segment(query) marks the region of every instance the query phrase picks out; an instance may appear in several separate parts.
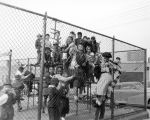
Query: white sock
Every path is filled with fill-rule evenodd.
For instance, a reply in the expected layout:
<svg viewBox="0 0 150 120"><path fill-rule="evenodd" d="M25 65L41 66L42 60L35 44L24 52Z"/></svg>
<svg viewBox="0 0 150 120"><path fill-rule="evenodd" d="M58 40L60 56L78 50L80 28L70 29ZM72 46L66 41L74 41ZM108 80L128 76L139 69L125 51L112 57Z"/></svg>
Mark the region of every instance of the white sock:
<svg viewBox="0 0 150 120"><path fill-rule="evenodd" d="M78 97L76 96L74 96L74 100L78 100Z"/></svg>
<svg viewBox="0 0 150 120"><path fill-rule="evenodd" d="M61 120L65 120L65 118L63 117L61 117Z"/></svg>
<svg viewBox="0 0 150 120"><path fill-rule="evenodd" d="M97 100L96 98L96 102L100 107L101 103L98 99Z"/></svg>

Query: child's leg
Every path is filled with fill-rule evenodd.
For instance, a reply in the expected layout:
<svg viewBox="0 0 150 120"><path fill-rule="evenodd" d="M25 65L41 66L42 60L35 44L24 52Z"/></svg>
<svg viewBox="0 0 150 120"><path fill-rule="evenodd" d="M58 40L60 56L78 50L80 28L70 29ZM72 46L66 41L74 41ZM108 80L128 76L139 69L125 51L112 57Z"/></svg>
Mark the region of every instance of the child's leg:
<svg viewBox="0 0 150 120"><path fill-rule="evenodd" d="M101 110L100 107L97 107L95 113L95 120L99 120L100 110Z"/></svg>
<svg viewBox="0 0 150 120"><path fill-rule="evenodd" d="M21 103L21 90L17 89L15 91L17 96L17 100L16 101L18 109L19 112L22 108Z"/></svg>
<svg viewBox="0 0 150 120"><path fill-rule="evenodd" d="M103 119L104 118L105 110L105 100L103 100L101 105L100 108L101 106L100 110L101 108L100 113L99 119Z"/></svg>
<svg viewBox="0 0 150 120"><path fill-rule="evenodd" d="M55 120L55 115L54 112L55 114L54 108L48 108L48 110L49 120Z"/></svg>
<svg viewBox="0 0 150 120"><path fill-rule="evenodd" d="M39 64L41 60L41 52L39 51L37 51L37 63L35 64Z"/></svg>
<svg viewBox="0 0 150 120"><path fill-rule="evenodd" d="M43 111L43 113L45 113L45 109L47 105L47 98L48 98L46 94L44 97L44 98Z"/></svg>
<svg viewBox="0 0 150 120"><path fill-rule="evenodd" d="M73 93L74 91L73 95L74 93L74 100L77 101L78 99L78 88L76 87L74 87Z"/></svg>

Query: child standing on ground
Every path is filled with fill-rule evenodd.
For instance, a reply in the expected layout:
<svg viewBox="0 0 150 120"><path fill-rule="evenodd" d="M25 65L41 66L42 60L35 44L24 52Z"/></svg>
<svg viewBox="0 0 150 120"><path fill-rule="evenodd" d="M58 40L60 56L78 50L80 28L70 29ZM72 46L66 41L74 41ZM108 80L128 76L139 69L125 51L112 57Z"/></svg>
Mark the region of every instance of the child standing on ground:
<svg viewBox="0 0 150 120"><path fill-rule="evenodd" d="M51 85L49 87L49 95L48 108L49 120L60 120L60 114L59 110L60 100L60 94L58 90L57 89L57 88L59 81L57 78L52 78L51 83Z"/></svg>
<svg viewBox="0 0 150 120"><path fill-rule="evenodd" d="M59 82L58 89L60 93L60 105L59 107L61 120L65 120L66 114L70 113L69 112L69 98L67 96L69 90L69 86L68 85L69 81L73 80L74 76L72 76L68 77L67 73L63 72L65 73L62 73L62 69L60 66L57 70L56 76L55 74L54 77L57 78L58 78Z"/></svg>
<svg viewBox="0 0 150 120"><path fill-rule="evenodd" d="M14 110L13 105L15 104L16 100L16 96L15 92L12 88L10 84L6 84L2 87L4 88L0 91L0 120L13 120L14 114Z"/></svg>
<svg viewBox="0 0 150 120"><path fill-rule="evenodd" d="M49 92L48 86L50 85L51 81L50 73L48 72L46 72L44 76L43 85L43 98L44 100L43 104L43 108L42 112L45 113L45 109L47 105L47 100Z"/></svg>

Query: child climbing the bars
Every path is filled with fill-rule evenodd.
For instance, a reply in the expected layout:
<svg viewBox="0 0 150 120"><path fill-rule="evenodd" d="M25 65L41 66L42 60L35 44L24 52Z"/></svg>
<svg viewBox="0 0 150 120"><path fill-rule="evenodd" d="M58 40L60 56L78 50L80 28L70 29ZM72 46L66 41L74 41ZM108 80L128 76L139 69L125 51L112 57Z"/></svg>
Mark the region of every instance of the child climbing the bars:
<svg viewBox="0 0 150 120"><path fill-rule="evenodd" d="M113 67L111 63L110 62L110 58L112 57L110 53L106 52L102 54L103 58L101 65L101 76L97 84L96 90L95 92L96 96L96 100L95 101L97 105L95 115L95 120L103 119L104 118L105 110L105 104L107 92L108 88L110 84L113 80L112 75L112 69Z"/></svg>
<svg viewBox="0 0 150 120"><path fill-rule="evenodd" d="M24 83L23 83L25 79L27 79L32 75L30 74L26 75L25 77L24 73L25 75L25 69L26 65L21 64L16 73L15 74L15 80L12 85L16 93L16 100L19 113L22 109L21 100L21 93L24 88Z"/></svg>
<svg viewBox="0 0 150 120"><path fill-rule="evenodd" d="M69 86L68 85L70 80L73 80L74 76L72 76L68 77L67 73L65 71L64 73L62 67L58 67L57 70L56 75L53 76L59 80L59 82L58 89L60 93L60 108L59 106L61 120L65 120L66 114L70 113L69 112L69 98L67 96L69 90Z"/></svg>

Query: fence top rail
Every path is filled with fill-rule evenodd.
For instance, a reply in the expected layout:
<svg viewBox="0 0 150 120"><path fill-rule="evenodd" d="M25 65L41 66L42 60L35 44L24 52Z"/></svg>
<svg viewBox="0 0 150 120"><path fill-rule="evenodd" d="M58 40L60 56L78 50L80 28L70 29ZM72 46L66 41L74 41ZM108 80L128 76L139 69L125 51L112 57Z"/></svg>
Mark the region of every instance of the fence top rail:
<svg viewBox="0 0 150 120"><path fill-rule="evenodd" d="M47 18L57 21L61 22L65 24L69 24L68 25L76 27L80 29L85 30L89 32L96 33L94 34L100 35L104 37L110 38L110 39L114 40L127 44L138 48L143 50L147 50L146 49L132 44L121 40L117 39L113 37L108 36L94 31L92 30L90 30L86 28L75 25L68 22L63 21L53 17L47 16ZM34 14L40 16L44 17L46 15L35 12L22 8L8 4L1 2L0 1L0 5L2 5L12 8L20 10L26 12Z"/></svg>
<svg viewBox="0 0 150 120"><path fill-rule="evenodd" d="M26 12L34 14L40 16L44 17L45 15L35 12L22 8L8 4L1 2L0 1L0 5L6 6L12 8Z"/></svg>
<svg viewBox="0 0 150 120"><path fill-rule="evenodd" d="M143 50L145 51L146 49L132 44L118 39L114 38L115 41L116 39L116 41L124 43L132 46Z"/></svg>

